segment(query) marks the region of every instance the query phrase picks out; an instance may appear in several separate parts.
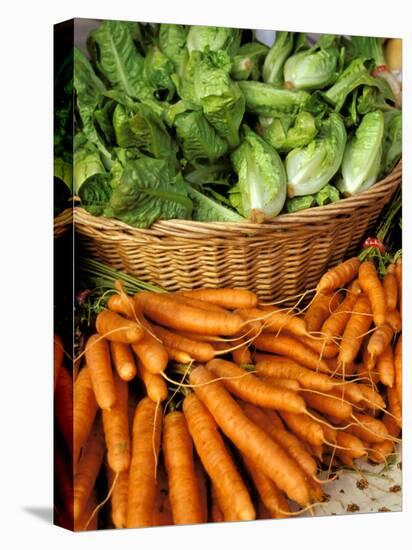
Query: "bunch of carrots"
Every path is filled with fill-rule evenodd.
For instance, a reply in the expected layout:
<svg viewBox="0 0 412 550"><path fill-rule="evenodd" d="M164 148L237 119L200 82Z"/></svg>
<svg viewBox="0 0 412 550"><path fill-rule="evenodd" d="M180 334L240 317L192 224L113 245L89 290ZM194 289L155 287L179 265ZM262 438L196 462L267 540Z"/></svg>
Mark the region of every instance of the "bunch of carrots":
<svg viewBox="0 0 412 550"><path fill-rule="evenodd" d="M55 338L55 410L57 427L65 443L66 453L57 453L55 461L56 483L59 492L57 518L64 526L77 530L111 527L117 528L290 517L314 508L324 501L324 483L333 483L333 478L321 480L320 471L338 467L357 468L356 461L362 457L384 465L400 438L402 423L402 259L389 265L382 279L371 261L352 258L324 273L308 305L291 307L261 303L253 292L242 289L204 289L171 293L139 292L133 296L127 295L120 285L96 318L95 333L89 337L72 376L63 364L62 342ZM104 493L98 491L99 481L103 479Z"/></svg>

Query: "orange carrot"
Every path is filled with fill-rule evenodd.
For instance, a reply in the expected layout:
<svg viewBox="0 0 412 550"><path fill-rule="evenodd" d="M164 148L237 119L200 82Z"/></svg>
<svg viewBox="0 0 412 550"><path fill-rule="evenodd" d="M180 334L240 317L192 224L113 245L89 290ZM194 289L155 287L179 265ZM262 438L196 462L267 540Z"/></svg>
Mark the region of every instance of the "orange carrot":
<svg viewBox="0 0 412 550"><path fill-rule="evenodd" d="M274 306L268 307L264 310L257 308L247 308L234 311L246 321L259 321L264 331L278 333L283 330L295 335L305 335L307 334L305 321L304 320Z"/></svg>
<svg viewBox="0 0 412 550"><path fill-rule="evenodd" d="M219 359L214 359L207 363L206 367L210 371L218 378L222 378L222 383L230 392L243 400L259 406L294 412L305 412L306 410L304 399L292 391L267 385L260 379L252 374L248 374L240 367L231 362Z"/></svg>
<svg viewBox="0 0 412 550"><path fill-rule="evenodd" d="M129 470L119 473L119 474L111 495L111 517L115 528L126 528L127 512L128 491L129 481ZM112 487L115 478L115 474L108 465L107 471L109 487Z"/></svg>
<svg viewBox="0 0 412 550"><path fill-rule="evenodd" d="M73 474L72 469L70 466L57 442L55 440L54 451L54 489L58 496L61 503L61 508L56 501L56 507L61 513L62 511L67 524L62 526L73 530L74 527L73 522Z"/></svg>
<svg viewBox="0 0 412 550"><path fill-rule="evenodd" d="M204 334L217 335L235 335L242 329L243 321L240 317L232 313L226 312L218 312L203 310L186 305L182 303L177 303L166 294L157 294L146 292L140 292L135 295L135 299L142 308L144 313L154 321L160 324L175 329Z"/></svg>
<svg viewBox="0 0 412 550"><path fill-rule="evenodd" d="M281 335L277 336L269 334L262 334L254 340L254 344L257 349L268 352L281 355L289 358L304 366L316 371L329 373L329 369L325 360L320 358L318 355L309 348L303 344L297 339L291 336Z"/></svg>
<svg viewBox="0 0 412 550"><path fill-rule="evenodd" d="M56 389L54 393L54 411L57 425L72 456L73 450L73 383L70 374L66 368L61 368L57 382Z"/></svg>
<svg viewBox="0 0 412 550"><path fill-rule="evenodd" d="M376 357L382 354L384 350L388 347L393 337L393 331L391 327L387 324L383 324L376 329L372 334L369 340L367 349L371 355Z"/></svg>
<svg viewBox="0 0 412 550"><path fill-rule="evenodd" d="M387 439L388 433L384 424L379 420L369 415L359 413L355 413L353 415L358 422L357 424L349 426L347 429L348 432L369 443L379 443Z"/></svg>
<svg viewBox="0 0 412 550"><path fill-rule="evenodd" d="M255 519L255 512L248 492L244 483L227 450L214 419L195 393L186 396L183 402L183 409L190 433L199 456L206 471L211 479L213 484L230 504L230 508L238 520L250 520Z"/></svg>
<svg viewBox="0 0 412 550"><path fill-rule="evenodd" d="M363 365L367 370L371 371L375 368L376 362L376 356L370 352L369 347L369 343L371 336L365 338L361 347L362 353L362 361ZM378 338L378 345L381 345L382 338ZM378 327L376 330L380 329Z"/></svg>
<svg viewBox="0 0 412 550"><path fill-rule="evenodd" d="M198 342L190 339L171 331L165 329L157 325L153 325L153 330L163 343L165 345L180 351L185 352L195 360L202 362L206 362L212 359L215 354L215 350L211 344L204 342Z"/></svg>
<svg viewBox="0 0 412 550"><path fill-rule="evenodd" d="M246 458L252 460L259 469L275 482L279 489L285 492L289 498L305 507L309 502L310 498L303 474L299 468L282 449L268 435L247 418L240 407L219 381L213 382L213 375L203 367L197 367L190 372L190 382L193 386L196 393L209 410L217 423L222 430Z"/></svg>
<svg viewBox="0 0 412 550"><path fill-rule="evenodd" d="M332 390L334 386L334 381L324 374L314 372L289 359L283 357L260 354L256 356L257 361L255 367L258 373L267 376L278 378L284 378L298 381L302 387L318 391L324 392Z"/></svg>
<svg viewBox="0 0 412 550"><path fill-rule="evenodd" d="M336 441L337 445L347 448L346 452L350 454L353 458L359 458L365 456L367 452L363 443L362 440L352 434L342 431L336 430Z"/></svg>
<svg viewBox="0 0 412 550"><path fill-rule="evenodd" d="M389 456L393 453L395 446L394 441L390 440L386 440L380 443L375 443L371 444L372 451L369 451L368 458L373 461L379 463L384 463ZM390 436L397 438L399 436L401 429L398 425L396 421L389 415L385 415L382 420L385 425Z"/></svg>
<svg viewBox="0 0 412 550"><path fill-rule="evenodd" d="M168 389L166 383L164 379L161 375L152 373L144 368L142 364L138 362L137 365L139 378L143 381L148 396L154 403L161 402L167 399L168 395Z"/></svg>
<svg viewBox="0 0 412 550"><path fill-rule="evenodd" d="M165 348L168 355L169 361L174 361L181 364L186 365L193 362L194 360L189 354L183 351L164 345Z"/></svg>
<svg viewBox="0 0 412 550"><path fill-rule="evenodd" d="M74 451L73 458L74 464L76 465L81 450L91 431L97 411L97 404L91 382L88 368L84 366L81 370L75 382L74 387L73 430L73 447Z"/></svg>
<svg viewBox="0 0 412 550"><path fill-rule="evenodd" d="M269 510L274 518L283 518L288 517L287 511L288 513L290 511L288 503L283 493L278 488L274 482L256 467L254 463L249 459L244 457L243 460L247 470L249 473L259 495L267 509Z"/></svg>
<svg viewBox="0 0 412 550"><path fill-rule="evenodd" d="M96 331L110 341L121 342L128 344L138 342L143 336L143 330L142 326L133 321L124 318L118 314L110 310L103 310L96 316Z"/></svg>
<svg viewBox="0 0 412 550"><path fill-rule="evenodd" d="M384 277L383 282L383 286L385 294L386 304L386 310L389 311L396 309L398 298L398 289L396 277L395 273L396 269L394 264L389 264L386 275Z"/></svg>
<svg viewBox="0 0 412 550"><path fill-rule="evenodd" d="M395 275L397 280L398 294L398 298L397 305L401 316L402 314L402 258L398 258L395 265Z"/></svg>
<svg viewBox="0 0 412 550"><path fill-rule="evenodd" d="M193 307L197 309L201 309L206 311L223 312L227 312L227 310L221 306L192 297L184 296L181 291L173 293L169 293L168 296L173 300L180 303Z"/></svg>
<svg viewBox="0 0 412 550"><path fill-rule="evenodd" d="M252 356L250 351L247 345L246 344L241 346L236 349L232 350L231 355L232 353L232 358L235 363L239 365L244 365L251 364L252 362Z"/></svg>
<svg viewBox="0 0 412 550"><path fill-rule="evenodd" d="M214 523L218 522L222 522L224 521L224 517L218 501L218 498L215 485L212 482L211 491L211 502L210 517L210 521Z"/></svg>
<svg viewBox="0 0 412 550"><path fill-rule="evenodd" d="M402 320L399 312L396 308L392 310L386 312L386 323L390 325L392 329L395 333L400 332L402 329Z"/></svg>
<svg viewBox="0 0 412 550"><path fill-rule="evenodd" d="M388 405L388 409L391 414L395 417L394 419L399 427L402 428L402 407L397 394L396 388L387 388Z"/></svg>
<svg viewBox="0 0 412 550"><path fill-rule="evenodd" d="M322 276L317 286L316 291L324 293L331 292L343 286L355 278L359 270L360 262L358 258L354 257L332 268Z"/></svg>
<svg viewBox="0 0 412 550"><path fill-rule="evenodd" d="M194 454L194 461L195 473L197 481L200 498L202 515L202 523L207 523L208 517L208 500L206 475L203 467L199 457L196 452Z"/></svg>
<svg viewBox="0 0 412 550"><path fill-rule="evenodd" d="M304 393L303 395L306 402L309 407L326 414L328 414L341 419L349 418L353 412L351 404L337 397L317 394L313 393Z"/></svg>
<svg viewBox="0 0 412 550"><path fill-rule="evenodd" d="M84 510L82 515L75 521L74 526L74 531L78 532L81 531L88 531L97 530L98 524L98 512L95 513L91 519L91 516L95 509L97 505L97 500L95 491L92 492L87 502Z"/></svg>
<svg viewBox="0 0 412 550"><path fill-rule="evenodd" d="M386 386L393 387L394 382L395 378L395 371L393 353L392 346L388 345L384 352L379 356L377 360L377 364L376 368L378 373L380 382Z"/></svg>
<svg viewBox="0 0 412 550"><path fill-rule="evenodd" d="M153 522L153 515L156 492L156 473L162 426L162 407L147 398L143 398L137 406L133 423L132 448L132 456L129 473L128 509L127 514L127 527L138 527L151 526Z"/></svg>
<svg viewBox="0 0 412 550"><path fill-rule="evenodd" d="M338 357L338 361L343 364L347 364L354 361L358 353L362 343L362 339L367 331L368 331L372 321L371 312L369 301L365 296L361 295L356 302L349 320L344 331L341 343L341 348Z"/></svg>
<svg viewBox="0 0 412 550"><path fill-rule="evenodd" d="M130 462L130 441L128 421L128 384L118 376L116 371L114 378L117 398L116 403L110 410L103 410L102 414L105 439L108 452L107 457L110 468L115 472L118 473L128 470Z"/></svg>
<svg viewBox="0 0 412 550"><path fill-rule="evenodd" d="M74 493L73 498L74 518L75 522L83 513L94 486L103 461L105 450L104 439L100 419L97 418L91 433L82 453L74 479Z"/></svg>
<svg viewBox="0 0 412 550"><path fill-rule="evenodd" d="M335 357L339 353L339 348L337 344L331 341L326 338L314 338L307 336L299 336L298 338L300 342L301 342L317 354L318 357L328 359Z"/></svg>
<svg viewBox="0 0 412 550"><path fill-rule="evenodd" d="M194 466L192 442L185 418L184 414L179 411L175 411L166 415L164 420L163 443L163 451L169 486L169 496L171 505L174 525L202 523L203 515L198 483Z"/></svg>
<svg viewBox="0 0 412 550"><path fill-rule="evenodd" d="M63 359L64 351L63 344L60 338L57 334L54 334L53 347L53 362L54 368L53 366L54 378L54 390L55 390L59 374L63 363Z"/></svg>
<svg viewBox="0 0 412 550"><path fill-rule="evenodd" d="M357 384L361 390L364 397L363 401L360 403L367 408L377 411L384 409L386 406L385 402L379 393L370 386L365 384L359 383L361 384Z"/></svg>
<svg viewBox="0 0 412 550"><path fill-rule="evenodd" d="M323 324L336 309L340 303L343 296L337 292L331 294L321 293L317 294L309 306L304 315L304 318L308 332L319 332Z"/></svg>
<svg viewBox="0 0 412 550"><path fill-rule="evenodd" d="M145 329L145 333L143 337L139 342L132 344L132 348L146 370L147 370L154 374L160 374L166 368L169 358L167 351L161 342L153 336L154 332L153 327L144 317L139 315L139 319Z"/></svg>
<svg viewBox="0 0 412 550"><path fill-rule="evenodd" d="M311 477L316 475L317 469L316 463L304 447L301 441L293 434L287 431L276 412L271 410L263 410L247 403L240 403L242 409L248 418L269 435L278 445L282 447L287 454L298 464L306 475Z"/></svg>
<svg viewBox="0 0 412 550"><path fill-rule="evenodd" d="M109 347L107 341L97 334L90 336L86 344L86 350L85 354L90 376L97 403L101 409L110 409L115 405L116 399L116 393L110 359Z"/></svg>
<svg viewBox="0 0 412 550"><path fill-rule="evenodd" d="M386 304L385 293L381 282L378 276L374 263L370 261L364 261L359 268L359 282L362 289L368 298L370 303L373 315L373 319L376 326L384 325L386 313Z"/></svg>
<svg viewBox="0 0 412 550"><path fill-rule="evenodd" d="M267 376L260 373L256 371L257 377L267 384L279 388L285 388L297 392L301 389L301 387L298 381L293 379L283 378L276 378L271 376Z"/></svg>
<svg viewBox="0 0 412 550"><path fill-rule="evenodd" d="M110 310L115 312L126 316L127 318L136 320L137 317L136 312L136 305L133 297L119 294L115 294L110 296L107 302L107 306Z"/></svg>
<svg viewBox="0 0 412 550"><path fill-rule="evenodd" d="M325 440L325 435L322 426L317 422L311 418L303 414L297 414L283 411L279 414L291 431L296 434L296 436L312 445L322 445Z"/></svg>
<svg viewBox="0 0 412 550"><path fill-rule="evenodd" d="M327 338L327 342L331 339L340 337L343 333L359 294L361 290L357 279L352 284L343 300L334 311L324 322L320 330Z"/></svg>
<svg viewBox="0 0 412 550"><path fill-rule="evenodd" d="M194 298L220 306L227 309L252 308L257 307L258 299L255 293L245 289L224 288L220 289L215 289L205 288L203 289L199 289L188 291L181 291L180 294L187 297Z"/></svg>
<svg viewBox="0 0 412 550"><path fill-rule="evenodd" d="M115 368L119 375L122 380L128 381L132 380L136 375L137 371L136 366L130 347L126 344L119 342L111 342L110 346L113 363Z"/></svg>
<svg viewBox="0 0 412 550"><path fill-rule="evenodd" d="M398 398L399 403L402 404L402 333L399 337L395 346L394 355L395 379L395 386Z"/></svg>

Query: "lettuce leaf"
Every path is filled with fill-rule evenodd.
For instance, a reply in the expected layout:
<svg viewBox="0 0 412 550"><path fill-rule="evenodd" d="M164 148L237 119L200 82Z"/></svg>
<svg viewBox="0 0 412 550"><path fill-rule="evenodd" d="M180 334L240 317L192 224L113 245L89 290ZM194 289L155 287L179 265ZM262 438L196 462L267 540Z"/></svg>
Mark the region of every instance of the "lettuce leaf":
<svg viewBox="0 0 412 550"><path fill-rule="evenodd" d="M219 202L199 191L187 184L188 193L193 203L194 210L193 211L192 219L205 222L238 222L244 220L238 213Z"/></svg>
<svg viewBox="0 0 412 550"><path fill-rule="evenodd" d="M164 54L173 62L174 68L176 73L181 76L183 73L183 68L188 56L188 52L186 47L186 42L188 30L183 25L169 24L161 24L159 31L159 47Z"/></svg>
<svg viewBox="0 0 412 550"><path fill-rule="evenodd" d="M166 161L147 157L143 157L138 159L127 162L119 183L113 190L108 207L105 211L105 215L112 216L134 227L147 228L158 219L190 219L193 206L181 174L175 175Z"/></svg>
<svg viewBox="0 0 412 550"><path fill-rule="evenodd" d="M187 48L190 54L194 51L198 51L202 52L208 49L212 51L224 50L231 57L235 55L239 49L241 36L241 30L232 28L207 26L191 26L187 36Z"/></svg>

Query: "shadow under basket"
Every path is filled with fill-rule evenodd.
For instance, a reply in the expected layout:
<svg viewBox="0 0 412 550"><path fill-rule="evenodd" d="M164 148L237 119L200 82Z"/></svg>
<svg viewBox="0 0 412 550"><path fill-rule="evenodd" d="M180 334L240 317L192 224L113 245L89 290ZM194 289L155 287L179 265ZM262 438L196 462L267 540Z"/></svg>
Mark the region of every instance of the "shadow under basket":
<svg viewBox="0 0 412 550"><path fill-rule="evenodd" d="M144 281L156 284L170 291L193 289L203 287L232 287L245 288L255 291L261 300L270 301L281 298L286 300L315 287L320 277L328 268L357 253L363 240L374 228L382 209L391 199L402 180L402 168L400 162L392 173L363 193L322 207L315 207L300 212L280 215L272 221L262 224L243 223L201 222L182 220L157 221L148 229L138 229L116 220L92 216L79 206L75 208L75 229L81 240L86 254L117 269L122 270Z"/></svg>

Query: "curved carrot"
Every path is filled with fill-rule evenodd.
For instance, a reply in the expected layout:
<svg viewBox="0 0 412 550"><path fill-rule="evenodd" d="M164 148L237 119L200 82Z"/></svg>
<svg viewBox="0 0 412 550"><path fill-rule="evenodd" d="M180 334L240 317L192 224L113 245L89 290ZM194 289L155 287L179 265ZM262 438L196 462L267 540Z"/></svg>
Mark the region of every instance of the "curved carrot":
<svg viewBox="0 0 412 550"><path fill-rule="evenodd" d="M197 361L206 362L212 359L215 355L215 351L212 345L206 342L198 342L171 331L165 329L157 325L153 325L153 332L159 337L163 343L165 345L180 351L185 352L191 357Z"/></svg>
<svg viewBox="0 0 412 550"><path fill-rule="evenodd" d="M384 424L379 420L369 415L361 413L355 413L353 415L358 422L358 424L349 426L347 429L348 432L369 443L379 443L387 439L388 433Z"/></svg>
<svg viewBox="0 0 412 550"><path fill-rule="evenodd" d="M292 432L296 434L296 436L312 445L322 445L325 441L325 435L321 425L311 418L303 414L296 414L283 411L279 413L281 417Z"/></svg>
<svg viewBox="0 0 412 550"><path fill-rule="evenodd" d="M116 394L110 357L108 342L97 334L90 336L86 344L85 353L90 377L97 402L100 408L105 409L110 409L115 405L116 399Z"/></svg>
<svg viewBox="0 0 412 550"><path fill-rule="evenodd" d="M358 258L354 257L332 268L321 277L316 289L319 292L331 292L343 286L355 278L359 270L360 262Z"/></svg>
<svg viewBox="0 0 412 550"><path fill-rule="evenodd" d="M223 385L233 394L247 402L264 407L295 412L305 412L306 410L304 399L291 390L270 386L254 375L248 374L240 367L228 361L217 359L207 362L206 368L214 374L218 379L222 378Z"/></svg>
<svg viewBox="0 0 412 550"><path fill-rule="evenodd" d="M209 410L221 429L240 451L245 456L251 460L291 499L305 507L309 502L310 498L303 474L299 468L281 448L263 431L247 418L240 407L230 395L219 381L214 381L213 375L203 367L197 367L190 372L190 382L193 386L196 393Z"/></svg>
<svg viewBox="0 0 412 550"><path fill-rule="evenodd" d="M307 392L303 394L306 402L309 407L326 414L342 419L350 418L353 411L351 404L339 398L326 395L321 395Z"/></svg>
<svg viewBox="0 0 412 550"><path fill-rule="evenodd" d="M117 480L113 488L110 499L111 505L111 517L115 528L126 528L127 512L128 489L129 483L129 471L127 470L118 474ZM107 469L108 485L112 488L115 477L115 473L108 465Z"/></svg>
<svg viewBox="0 0 412 550"><path fill-rule="evenodd" d="M254 463L249 459L244 457L243 460L247 470L249 473L259 495L267 509L271 512L272 517L277 518L283 518L288 517L287 511L290 511L287 500L282 492L278 488L274 482L256 467Z"/></svg>
<svg viewBox="0 0 412 550"><path fill-rule="evenodd" d="M203 310L186 305L182 303L177 303L166 294L157 294L146 292L140 292L135 295L135 299L142 308L144 313L150 318L160 324L175 329L204 334L217 335L235 335L241 331L243 324L243 320L238 316L232 313L226 312L218 312Z"/></svg>
<svg viewBox="0 0 412 550"><path fill-rule="evenodd" d="M257 377L267 384L279 388L283 388L291 390L297 393L301 388L301 387L298 381L293 379L283 378L277 378L272 376L268 376L257 372Z"/></svg>
<svg viewBox="0 0 412 550"><path fill-rule="evenodd" d="M360 292L360 287L356 280L351 286L343 300L334 311L324 322L320 330L320 332L326 335L331 339L340 337L343 333L351 314L353 308Z"/></svg>
<svg viewBox="0 0 412 550"><path fill-rule="evenodd" d="M183 410L195 447L205 469L212 481L212 486L218 487L221 494L229 501L232 512L238 520L250 520L255 519L255 511L248 492L244 483L226 448L215 421L196 394L192 393L184 398L183 405Z"/></svg>
<svg viewBox="0 0 412 550"><path fill-rule="evenodd" d="M152 325L142 316L138 316L145 330L144 336L142 338L139 342L132 344L132 348L146 370L147 370L154 374L159 374L164 371L168 363L169 357L164 345L153 336L154 331Z"/></svg>
<svg viewBox="0 0 412 550"><path fill-rule="evenodd" d="M384 324L386 313L386 304L385 293L381 282L378 276L374 263L370 261L364 261L359 268L359 282L362 289L368 298L370 303L373 314L373 319L376 326Z"/></svg>
<svg viewBox="0 0 412 550"><path fill-rule="evenodd" d="M297 339L291 336L281 335L277 336L270 334L262 334L254 340L255 347L260 350L284 356L289 358L304 366L316 371L330 373L326 360L320 358L315 352L306 346Z"/></svg>
<svg viewBox="0 0 412 550"><path fill-rule="evenodd" d="M54 383L54 390L55 390L59 374L63 363L63 359L64 351L63 344L60 338L57 334L54 334L53 345L53 361Z"/></svg>
<svg viewBox="0 0 412 550"><path fill-rule="evenodd" d="M393 331L396 333L400 332L402 329L402 320L399 312L396 308L392 310L386 312L386 323L390 325Z"/></svg>
<svg viewBox="0 0 412 550"><path fill-rule="evenodd" d="M306 335L307 333L305 321L302 319L278 308L274 306L268 306L265 310L257 308L248 308L236 310L234 311L246 321L258 321L261 323L264 332L273 332L278 333L283 330L295 335Z"/></svg>
<svg viewBox="0 0 412 550"><path fill-rule="evenodd" d="M381 355L391 342L394 333L392 329L389 325L383 324L374 331L370 337L367 348L369 353L373 356L377 357L377 356Z"/></svg>
<svg viewBox="0 0 412 550"><path fill-rule="evenodd" d="M394 355L395 379L395 386L398 398L400 404L402 404L402 333L399 337L395 346Z"/></svg>
<svg viewBox="0 0 412 550"><path fill-rule="evenodd" d="M307 476L312 476L316 475L317 469L317 464L306 450L300 440L292 433L286 430L282 422L276 412L271 410L263 410L247 403L241 403L242 409L248 418L269 435L277 444L281 446L284 450L300 467Z"/></svg>
<svg viewBox="0 0 412 550"><path fill-rule="evenodd" d="M389 311L393 310L396 308L398 300L398 289L396 277L395 272L396 272L396 268L394 264L389 264L388 268L383 280L383 286L385 295L386 303L386 310Z"/></svg>
<svg viewBox="0 0 412 550"><path fill-rule="evenodd" d="M219 522L223 522L224 520L224 516L219 503L215 485L212 482L211 487L211 500L210 517L210 521L214 523Z"/></svg>
<svg viewBox="0 0 412 550"><path fill-rule="evenodd" d="M231 351L233 362L234 362L239 365L244 365L251 364L252 362L252 356L250 351L247 345L245 344Z"/></svg>
<svg viewBox="0 0 412 550"><path fill-rule="evenodd" d="M168 395L168 389L165 381L163 377L159 374L154 374L144 368L143 365L138 363L137 365L139 378L142 380L144 385L146 389L147 395L154 403L161 402L167 399Z"/></svg>
<svg viewBox="0 0 412 550"><path fill-rule="evenodd" d="M203 519L203 513L198 484L194 464L192 442L184 414L178 410L166 415L164 419L163 440L163 451L169 486L169 495L172 511L174 525L192 524L201 523Z"/></svg>
<svg viewBox="0 0 412 550"><path fill-rule="evenodd" d="M387 389L388 405L388 409L390 413L394 416L395 421L400 428L402 428L402 407L398 397L398 395L395 387Z"/></svg>
<svg viewBox="0 0 412 550"><path fill-rule="evenodd" d="M132 447L132 456L129 473L129 487L128 500L127 527L138 527L151 526L153 522L153 515L156 492L156 469L160 444L162 424L162 408L148 398L143 398L136 407L133 424Z"/></svg>
<svg viewBox="0 0 412 550"><path fill-rule="evenodd" d="M174 361L181 364L186 365L193 362L194 360L189 354L185 352L166 345L164 345L165 348L168 355L169 361Z"/></svg>
<svg viewBox="0 0 412 550"><path fill-rule="evenodd" d="M113 363L116 370L122 380L129 381L133 379L136 375L137 371L136 366L130 347L126 344L119 342L111 342L110 346Z"/></svg>
<svg viewBox="0 0 412 550"><path fill-rule="evenodd" d="M107 302L107 306L110 310L123 315L130 319L136 319L136 305L133 297L124 295L116 294L112 294L109 298Z"/></svg>
<svg viewBox="0 0 412 550"><path fill-rule="evenodd" d="M103 410L102 413L104 433L108 452L107 457L110 468L115 472L118 473L128 470L130 462L130 441L128 421L128 383L122 380L116 372L114 378L117 398L116 403L110 410Z"/></svg>
<svg viewBox="0 0 412 550"><path fill-rule="evenodd" d="M362 440L352 434L342 431L336 430L336 442L338 446L345 447L347 452L354 458L359 458L365 456L367 452L363 443Z"/></svg>
<svg viewBox="0 0 412 550"><path fill-rule="evenodd" d="M395 378L395 371L393 353L392 347L389 345L384 351L377 359L377 363L376 368L379 378L380 382L386 386L393 387L394 382Z"/></svg>
<svg viewBox="0 0 412 550"><path fill-rule="evenodd" d="M94 426L80 458L77 470L74 479L74 493L73 498L74 520L76 521L83 513L94 486L103 461L105 450L104 439L100 419L96 419Z"/></svg>
<svg viewBox="0 0 412 550"><path fill-rule="evenodd" d="M258 299L254 292L244 289L223 288L219 289L213 289L205 288L203 289L199 289L187 291L183 291L179 292L184 296L208 302L222 307L228 309L250 308L257 307Z"/></svg>
<svg viewBox="0 0 412 550"><path fill-rule="evenodd" d="M361 346L363 337L368 330L372 322L370 303L368 299L365 296L361 295L357 300L343 334L340 351L338 357L339 362L343 364L347 364L354 361L358 353Z"/></svg>
<svg viewBox="0 0 412 550"><path fill-rule="evenodd" d="M323 324L336 309L339 305L342 299L342 295L337 292L336 293L328 294L321 293L317 294L309 306L304 315L304 319L306 326L308 332L319 332Z"/></svg>
<svg viewBox="0 0 412 550"><path fill-rule="evenodd" d="M105 337L108 341L120 342L128 344L138 342L143 336L143 330L142 326L131 320L123 318L122 316L108 309L100 312L96 318L96 329L99 334Z"/></svg>
<svg viewBox="0 0 412 550"><path fill-rule="evenodd" d="M366 384L361 383L357 384L361 390L364 397L363 401L360 403L365 407L373 410L376 412L385 408L386 406L385 402L382 397L373 387Z"/></svg>
<svg viewBox="0 0 412 550"><path fill-rule="evenodd" d="M334 357L338 354L339 350L338 345L334 342L328 341L328 339L323 337L321 338L312 338L308 336L299 336L298 340L309 348L316 353L318 357L329 359Z"/></svg>
<svg viewBox="0 0 412 550"><path fill-rule="evenodd" d="M387 458L393 453L395 446L395 442L391 440L387 440L380 443L375 443L371 444L371 450L368 454L368 458L373 461L379 463L385 463ZM396 422L391 416L385 415L382 420L385 425L390 436L397 438L399 436L401 429Z"/></svg>
<svg viewBox="0 0 412 550"><path fill-rule="evenodd" d="M79 374L75 382L74 386L73 429L73 461L76 466L78 459L81 450L91 431L98 408L87 366L80 370Z"/></svg>
<svg viewBox="0 0 412 550"><path fill-rule="evenodd" d="M61 368L57 382L56 389L54 393L54 411L57 425L72 456L73 450L73 384L71 376L66 368Z"/></svg>

